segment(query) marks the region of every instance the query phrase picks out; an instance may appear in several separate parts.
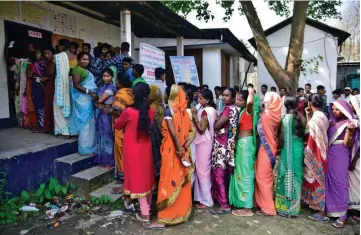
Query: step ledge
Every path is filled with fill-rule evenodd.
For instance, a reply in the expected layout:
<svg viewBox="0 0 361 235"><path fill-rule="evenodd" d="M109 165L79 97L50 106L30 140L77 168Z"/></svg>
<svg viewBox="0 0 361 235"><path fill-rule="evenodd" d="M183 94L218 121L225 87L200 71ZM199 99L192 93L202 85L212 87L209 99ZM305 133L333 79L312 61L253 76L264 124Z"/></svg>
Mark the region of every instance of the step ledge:
<svg viewBox="0 0 361 235"><path fill-rule="evenodd" d="M122 194L112 194L111 190L116 187L120 187L124 185L122 184L116 184L116 181L113 181L93 191L89 194L92 197L96 197L98 198L104 195L108 196L114 201L118 200L119 199L124 195Z"/></svg>
<svg viewBox="0 0 361 235"><path fill-rule="evenodd" d="M70 155L69 155L59 158L55 159L56 162L61 162L66 163L71 165L76 162L93 157L94 157L94 154L86 155L80 155L79 153L75 153Z"/></svg>
<svg viewBox="0 0 361 235"><path fill-rule="evenodd" d="M84 179L86 180L90 180L104 174L114 171L114 169L106 169L105 167L101 166L94 166L94 167L84 170L72 175L71 177L76 178Z"/></svg>

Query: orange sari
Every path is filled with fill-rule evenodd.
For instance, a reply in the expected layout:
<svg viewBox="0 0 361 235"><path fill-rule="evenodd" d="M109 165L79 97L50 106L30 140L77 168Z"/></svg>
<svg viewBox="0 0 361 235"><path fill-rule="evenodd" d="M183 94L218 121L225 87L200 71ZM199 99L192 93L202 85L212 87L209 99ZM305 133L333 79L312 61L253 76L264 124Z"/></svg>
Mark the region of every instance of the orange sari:
<svg viewBox="0 0 361 235"><path fill-rule="evenodd" d="M258 207L265 213L269 215L276 215L275 205L273 197L273 169L275 162L275 158L277 150L277 134L281 119L281 109L282 105L281 98L274 92L268 92L265 97L265 109L261 115L257 128L261 141L261 145L259 149L255 167L256 176L255 193L255 201Z"/></svg>
<svg viewBox="0 0 361 235"><path fill-rule="evenodd" d="M112 108L115 109L122 111L133 104L132 91L130 88L122 88L116 93L112 104ZM118 172L122 172L123 170L123 157L122 152L124 139L124 135L123 130L120 130L114 129L114 156L115 162Z"/></svg>
<svg viewBox="0 0 361 235"><path fill-rule="evenodd" d="M179 157L177 156L175 146L165 121L162 121L162 133L164 137L161 148L162 160L158 190L157 206L158 210L158 221L167 225L172 225L181 223L187 221L191 213L192 205L191 182L191 178L193 171L193 166L186 168L183 165ZM176 132L182 146L186 142L192 132L192 124L186 111L187 105L185 94L179 86L173 84L168 102ZM189 148L185 151L189 154Z"/></svg>

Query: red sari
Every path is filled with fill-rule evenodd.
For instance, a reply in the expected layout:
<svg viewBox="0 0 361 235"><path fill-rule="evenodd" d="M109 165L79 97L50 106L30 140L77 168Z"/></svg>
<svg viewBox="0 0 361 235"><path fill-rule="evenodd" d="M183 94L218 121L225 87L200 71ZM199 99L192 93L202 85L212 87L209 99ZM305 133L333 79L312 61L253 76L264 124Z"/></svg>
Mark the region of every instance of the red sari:
<svg viewBox="0 0 361 235"><path fill-rule="evenodd" d="M44 97L45 97L44 104L44 125L43 127L45 132L52 133L54 133L54 116L53 105L55 89L55 64L51 62L48 65L46 72L46 76L50 78L45 84L45 88Z"/></svg>
<svg viewBox="0 0 361 235"><path fill-rule="evenodd" d="M131 199L138 198L143 198L151 194L155 186L155 180L153 159L152 152L152 146L150 134L146 135L142 133L138 134L138 125L139 111L132 108L126 108L115 121L114 128L118 130L124 129L123 159L124 185L124 195L130 195ZM152 124L154 119L154 110L150 107L149 114Z"/></svg>

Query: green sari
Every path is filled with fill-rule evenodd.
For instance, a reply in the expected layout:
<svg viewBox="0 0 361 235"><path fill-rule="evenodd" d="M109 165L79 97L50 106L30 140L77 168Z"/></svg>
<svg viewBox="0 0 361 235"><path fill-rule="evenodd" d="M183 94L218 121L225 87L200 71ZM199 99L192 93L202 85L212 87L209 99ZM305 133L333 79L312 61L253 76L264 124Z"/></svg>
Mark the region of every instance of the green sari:
<svg viewBox="0 0 361 235"><path fill-rule="evenodd" d="M249 209L253 208L254 195L254 191L255 169L254 167L256 154L256 125L258 120L259 108L259 102L258 97L254 96L254 101L252 118L253 128L253 136L249 136L238 139L236 143L235 160L235 165L234 174L230 178L229 195L228 193L229 200L229 204L234 206L238 208L245 208ZM239 116L239 120L246 111L246 109L243 109Z"/></svg>
<svg viewBox="0 0 361 235"><path fill-rule="evenodd" d="M276 196L275 205L277 213L283 216L299 216L300 212L301 204L300 204L302 184L303 174L303 163L304 159L303 148L303 139L294 135L293 136L294 124L294 119L291 114L287 114L282 118L283 135L284 143L281 152L279 163L277 169L278 173L276 189Z"/></svg>

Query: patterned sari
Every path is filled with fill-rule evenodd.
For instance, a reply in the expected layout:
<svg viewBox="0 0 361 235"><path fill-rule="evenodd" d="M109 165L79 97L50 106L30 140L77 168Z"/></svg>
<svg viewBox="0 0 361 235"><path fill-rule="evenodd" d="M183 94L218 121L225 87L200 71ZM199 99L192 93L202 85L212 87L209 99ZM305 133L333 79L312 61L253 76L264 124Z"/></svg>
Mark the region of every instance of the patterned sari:
<svg viewBox="0 0 361 235"><path fill-rule="evenodd" d="M39 60L32 64L33 75L32 77L31 84L31 88L32 100L35 108L37 123L37 128L42 131L43 130L44 122L44 112L45 90L45 86L41 82L37 82L37 79L40 79L45 76L46 68L47 68L47 64L45 60Z"/></svg>
<svg viewBox="0 0 361 235"><path fill-rule="evenodd" d="M129 107L133 104L132 91L130 88L121 88L115 95L112 105L112 108L118 110L122 112L128 107ZM119 176L119 172L123 172L123 156L122 152L124 139L124 134L123 130L120 130L114 129L114 156L116 167Z"/></svg>
<svg viewBox="0 0 361 235"><path fill-rule="evenodd" d="M72 108L70 118L70 135L78 135L78 152L83 155L92 154L96 152L95 129L94 102L94 101L91 95L83 93L79 91L73 86L71 90L72 104ZM89 71L87 76L84 81L80 82L81 86L94 92L97 92L97 87L95 83L93 75Z"/></svg>
<svg viewBox="0 0 361 235"><path fill-rule="evenodd" d="M328 119L325 114L321 111L316 111L308 123L309 135L307 142L307 145L304 151L304 178L302 188L302 192L301 197L304 202L308 204L310 208L316 210L321 211L325 211L325 177L327 166L327 160L328 142L327 131L329 126Z"/></svg>
<svg viewBox="0 0 361 235"><path fill-rule="evenodd" d="M106 166L114 166L114 136L113 132L112 123L113 123L111 114L104 113L104 111L100 109L96 109L96 115L95 113L96 121L96 139L97 147L95 161L98 165L99 164ZM104 102L104 107L110 107L113 101L114 96L117 91L114 85L112 83L108 84L102 84L99 89L97 93L99 99L106 92L109 96Z"/></svg>
<svg viewBox="0 0 361 235"><path fill-rule="evenodd" d="M281 152L280 160L278 164L278 168L275 204L277 213L284 216L299 216L301 207L301 194L303 174L303 138L294 135L294 124L295 120L292 114L287 114L282 118L283 136L284 143Z"/></svg>
<svg viewBox="0 0 361 235"><path fill-rule="evenodd" d="M265 108L261 116L257 125L258 134L259 134L261 145L258 152L256 163L255 172L256 181L255 188L255 201L257 206L265 213L269 215L276 215L275 206L273 196L273 170L275 163L275 157L277 150L277 134L281 119L281 108L282 106L281 99L276 92L267 92L264 99L265 104Z"/></svg>
<svg viewBox="0 0 361 235"><path fill-rule="evenodd" d="M153 109L155 114L155 119L152 125L151 130L152 148L154 165L155 169L156 178L159 176L160 172L160 161L161 157L160 148L162 140L161 127L162 122L164 118L164 114L165 108L163 104L163 99L161 91L159 87L155 85L150 85L150 94L148 100L150 105Z"/></svg>
<svg viewBox="0 0 361 235"><path fill-rule="evenodd" d="M330 111L330 119L332 122L328 130L329 146L327 157L326 189L326 209L328 217L338 217L345 216L347 213L349 201L349 171L348 171L351 158L355 156L359 150L358 142L359 138L359 131L357 130L353 137L354 146L350 148L344 145L344 139L346 134L346 130L348 123L353 121L357 122L354 118L352 107L346 100L338 100L333 103L336 108L342 112L346 119L341 120L337 120Z"/></svg>
<svg viewBox="0 0 361 235"><path fill-rule="evenodd" d="M221 208L229 208L228 199L229 173L229 167L234 167L234 161L235 139L237 128L238 112L237 107L233 104L224 108L219 118L225 115L229 118L228 127L228 132L220 135L216 135L213 142L212 159L212 197L220 204Z"/></svg>
<svg viewBox="0 0 361 235"><path fill-rule="evenodd" d="M360 210L360 159L358 159L354 170L350 171L349 172L349 193L350 197L349 202L349 209L353 209ZM351 96L350 98L350 102L352 105L356 113L356 115L358 119L358 127L360 127L360 95L356 95L358 96ZM350 156L352 157L351 161L358 155L359 158L360 150L359 148L355 156ZM359 141L357 144L360 145Z"/></svg>
<svg viewBox="0 0 361 235"><path fill-rule="evenodd" d="M185 168L176 153L176 149L166 123L166 121L162 121L162 133L164 137L161 148L162 160L158 190L157 206L158 210L158 218L159 222L168 225L178 224L187 221L191 213L192 207L191 178L193 171L193 167ZM184 92L179 86L173 84L168 102L170 109L175 129L181 145L185 143L190 133L193 133L192 124L186 111L187 104ZM189 152L188 148L185 152Z"/></svg>

